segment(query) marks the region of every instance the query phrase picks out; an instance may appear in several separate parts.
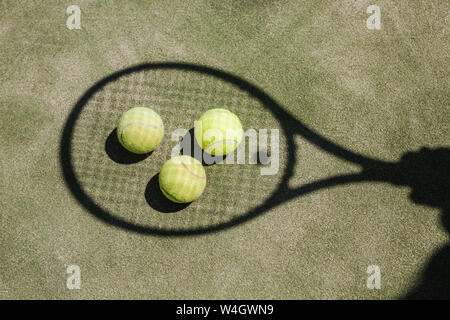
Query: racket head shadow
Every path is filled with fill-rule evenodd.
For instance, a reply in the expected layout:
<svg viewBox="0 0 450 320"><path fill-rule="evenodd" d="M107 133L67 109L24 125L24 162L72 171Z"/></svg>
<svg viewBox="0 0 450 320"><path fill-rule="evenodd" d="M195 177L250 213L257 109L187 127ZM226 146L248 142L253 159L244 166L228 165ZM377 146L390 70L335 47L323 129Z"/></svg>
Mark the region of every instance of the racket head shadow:
<svg viewBox="0 0 450 320"><path fill-rule="evenodd" d="M60 147L60 161L64 178L72 194L87 211L104 222L138 233L165 236L182 236L202 234L226 229L254 218L289 198L288 182L294 170L296 159L294 135L303 126L275 102L271 97L251 83L230 73L204 66L180 63L147 63L128 68L110 75L96 83L78 100L68 117L63 130ZM208 180L205 192L198 200L183 208L172 208L158 204L154 179L163 163L168 160L177 142L171 139L172 131L183 127L188 134L193 122L206 110L215 107L226 107L240 116L245 129L279 129L279 171L273 175L261 176L261 163L252 164L249 159L254 157L245 143L246 163L230 165L222 164L206 167ZM121 114L133 106L148 106L158 112L165 122L166 132L162 143L152 154L138 159L126 157L117 161L117 149L110 140ZM186 137L180 136L180 143Z"/></svg>

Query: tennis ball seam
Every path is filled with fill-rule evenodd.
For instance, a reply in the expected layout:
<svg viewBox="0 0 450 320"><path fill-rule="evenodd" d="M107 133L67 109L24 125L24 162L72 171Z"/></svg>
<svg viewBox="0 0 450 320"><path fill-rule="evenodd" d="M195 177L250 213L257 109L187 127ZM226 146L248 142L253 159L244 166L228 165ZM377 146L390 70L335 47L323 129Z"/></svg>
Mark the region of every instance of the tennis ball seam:
<svg viewBox="0 0 450 320"><path fill-rule="evenodd" d="M122 130L126 127L127 127L134 124L140 125L151 129L158 129L163 127L163 125L156 126L154 125L150 125L142 122L136 121L132 121L134 122L127 123Z"/></svg>
<svg viewBox="0 0 450 320"><path fill-rule="evenodd" d="M205 150L209 149L214 146L219 144L228 143L237 144L238 142L234 140L219 140L221 141L217 141L212 143L205 147Z"/></svg>
<svg viewBox="0 0 450 320"><path fill-rule="evenodd" d="M132 122L128 123L121 129L120 136L122 142L124 141L123 139L123 135L126 128L132 125L136 125L134 124L141 126L151 129L159 129L163 127L163 125L155 126L150 125L140 122Z"/></svg>
<svg viewBox="0 0 450 320"><path fill-rule="evenodd" d="M160 191L170 200L174 202L185 203L195 201L202 193L206 184L206 173L200 162L194 158L185 155L174 157L166 162L162 167L159 178ZM184 158L190 158L188 160Z"/></svg>
<svg viewBox="0 0 450 320"><path fill-rule="evenodd" d="M210 115L219 114L226 114L233 115L233 113L227 110L216 110L218 111L208 112L202 116L205 117L209 117Z"/></svg>
<svg viewBox="0 0 450 320"><path fill-rule="evenodd" d="M224 155L233 151L240 143L242 139L242 124L238 116L229 110L220 108L209 110L203 113L195 127L195 138L203 150L213 155ZM220 137L214 134L214 139L209 134L205 136L206 132L211 129L217 130L222 134ZM234 132L230 137L228 130L233 127ZM215 124L216 120L220 124ZM227 150L222 150L225 146Z"/></svg>
<svg viewBox="0 0 450 320"><path fill-rule="evenodd" d="M192 175L197 178L204 180L207 178L198 175L193 172L181 161L181 165Z"/></svg>
<svg viewBox="0 0 450 320"><path fill-rule="evenodd" d="M179 199L174 195L166 190L163 186L160 186L161 189L163 193L167 194L168 195L173 198L176 202L181 203L182 203L180 199Z"/></svg>
<svg viewBox="0 0 450 320"><path fill-rule="evenodd" d="M154 125L148 124L138 121L131 121L131 122L124 124L118 133L118 139L121 144L125 147L129 145L129 144L126 139L124 139L125 130L129 127L135 125L146 128L151 130L155 130L160 129L164 130L164 124L158 125Z"/></svg>

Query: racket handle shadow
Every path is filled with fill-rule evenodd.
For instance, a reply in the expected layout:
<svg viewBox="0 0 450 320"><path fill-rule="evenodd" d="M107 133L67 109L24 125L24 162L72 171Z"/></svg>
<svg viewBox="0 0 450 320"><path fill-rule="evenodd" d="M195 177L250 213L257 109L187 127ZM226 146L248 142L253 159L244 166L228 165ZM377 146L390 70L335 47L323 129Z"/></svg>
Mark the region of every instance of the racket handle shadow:
<svg viewBox="0 0 450 320"><path fill-rule="evenodd" d="M406 152L398 162L385 162L377 160L363 166L360 172L334 176L325 179L314 181L296 188L290 188L287 184L288 179L284 180L272 198L278 204L288 200L314 192L319 190L352 183L371 182L378 182L387 183L397 186L405 186L411 188L410 200L415 203L440 208L444 212L448 212L450 207L450 149L446 148L428 149L430 148L423 148L416 152ZM448 226L446 230L450 230Z"/></svg>

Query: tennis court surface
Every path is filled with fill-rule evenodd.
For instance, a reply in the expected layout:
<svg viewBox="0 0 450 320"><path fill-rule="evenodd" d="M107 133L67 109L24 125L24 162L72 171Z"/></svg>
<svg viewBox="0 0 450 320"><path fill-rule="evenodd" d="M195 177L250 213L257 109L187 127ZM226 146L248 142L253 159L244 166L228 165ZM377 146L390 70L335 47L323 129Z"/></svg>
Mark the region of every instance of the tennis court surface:
<svg viewBox="0 0 450 320"><path fill-rule="evenodd" d="M0 186L0 299L371 299L450 298L450 185L448 45L449 33L447 1L310 1L129 1L89 1L67 2L3 0L0 27L1 85ZM238 116L247 135L239 147L243 158L227 157L204 165L208 182L201 198L189 204L174 204L164 197L158 186L158 170L175 153L202 152L193 138L194 121L211 108L226 108ZM137 156L125 151L117 138L117 124L122 113L135 106L151 107L162 117L165 132L161 145L150 154ZM369 5L380 8L381 28L368 28ZM79 30L72 15L80 14Z"/></svg>

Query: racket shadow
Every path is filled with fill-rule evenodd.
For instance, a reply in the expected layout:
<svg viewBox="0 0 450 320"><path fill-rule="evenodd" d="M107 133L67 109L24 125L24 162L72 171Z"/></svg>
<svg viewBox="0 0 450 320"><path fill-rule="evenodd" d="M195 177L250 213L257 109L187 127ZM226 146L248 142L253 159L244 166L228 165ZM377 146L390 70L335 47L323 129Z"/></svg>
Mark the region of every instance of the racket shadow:
<svg viewBox="0 0 450 320"><path fill-rule="evenodd" d="M322 136L296 119L267 94L252 84L241 78L220 70L198 65L167 62L169 63L148 63L134 66L117 72L102 79L93 85L77 102L68 117L64 126L60 142L60 162L63 177L72 195L89 213L105 223L139 234L170 237L191 236L221 231L246 222L292 199L318 191L341 185L365 182L375 182L388 183L394 186L406 186L411 188L410 200L416 204L441 209L441 221L446 231L450 233L449 174L450 154L449 148L423 149L418 152L408 152L397 162L387 162L367 157L344 148ZM161 70L177 70L202 73L232 84L259 100L279 121L286 138L288 151L284 173L274 192L260 205L252 209L245 214L223 223L195 229L160 229L134 223L114 215L97 203L86 193L78 179L72 161L72 143L74 127L83 108L96 93L109 83L132 73L156 69ZM362 170L358 173L331 177L304 185L294 189L289 187L289 181L293 174L297 162L295 136L299 136L307 140L319 148L337 157L360 165ZM436 252L425 269L417 286L404 296L404 299L418 299L431 298L446 299L450 298L450 243ZM159 190L157 174L148 183L145 192L145 197L150 206L161 212L175 212L184 208L168 202ZM129 164L144 160L144 156L137 159L121 153L124 151L116 139L115 131L111 131L105 143L105 150L112 160L120 163Z"/></svg>
<svg viewBox="0 0 450 320"><path fill-rule="evenodd" d="M224 71L204 66L183 63L168 62L164 63L145 63L121 70L102 79L93 85L77 102L68 117L63 130L60 142L60 161L63 177L74 198L93 215L102 221L133 232L149 235L164 236L190 236L221 231L235 226L250 220L287 201L316 191L344 184L373 181L380 181L395 184L407 183L406 179L394 181L392 177L403 176L398 172L402 169L395 163L391 163L367 157L349 150L329 140L306 126L283 108L272 98L262 90L244 79ZM261 204L242 215L222 223L199 228L185 229L159 229L133 223L111 213L98 204L86 193L81 184L77 179L72 161L72 143L74 127L84 107L95 94L108 84L130 74L151 70L178 70L204 74L232 84L256 99L279 121L281 130L285 136L288 150L284 172L272 195L268 196ZM323 180L310 183L295 189L289 188L289 180L293 177L297 159L297 148L294 140L295 136L302 137L323 150L337 157L360 165L363 169L361 173L327 178ZM130 164L143 159L130 159L129 155L122 157L118 157L119 153L124 151L115 139L112 131L105 143L105 150L113 161L126 164ZM150 204L164 212L172 209L151 200ZM156 183L153 179L151 184L146 188L156 193ZM191 130L191 141L193 135Z"/></svg>

